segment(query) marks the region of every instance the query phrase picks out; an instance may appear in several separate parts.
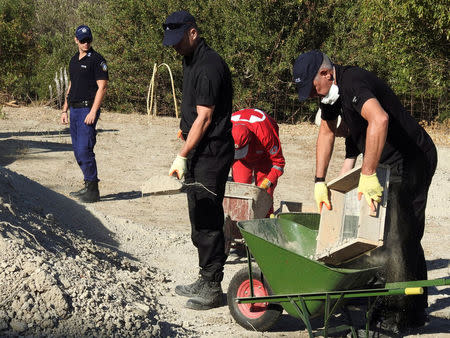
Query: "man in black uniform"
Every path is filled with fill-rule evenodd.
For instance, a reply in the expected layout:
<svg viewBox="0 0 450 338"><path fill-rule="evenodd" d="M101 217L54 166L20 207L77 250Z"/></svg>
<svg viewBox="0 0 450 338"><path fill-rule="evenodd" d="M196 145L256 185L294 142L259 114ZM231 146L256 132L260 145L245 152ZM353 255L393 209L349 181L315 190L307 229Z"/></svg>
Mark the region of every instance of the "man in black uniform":
<svg viewBox="0 0 450 338"><path fill-rule="evenodd" d="M70 130L75 157L84 175L84 186L80 191L72 192L69 195L77 197L84 202L95 202L99 200L99 195L97 171L97 167L95 157L93 150L96 142L96 126L100 113L100 106L106 92L108 77L108 71L105 59L91 47L92 39L92 33L88 26L82 25L77 28L75 32L75 42L78 47L78 52L70 59L69 68L70 80L65 100L61 117L61 122L66 125L69 121L68 116L68 110L70 106Z"/></svg>
<svg viewBox="0 0 450 338"><path fill-rule="evenodd" d="M221 282L223 278L223 268L226 260L223 228L224 222L223 199L227 178L234 156L234 143L231 132L232 126L230 119L232 110L232 84L230 71L223 59L207 45L204 39L200 37L194 16L185 11L177 11L168 16L163 26L164 32L163 44L174 48L179 54L183 55L183 82L182 113L180 128L185 142L170 168L169 175L177 175L178 179L185 177L185 183L201 182L208 190L187 192L189 214L191 225L191 238L198 251L200 274L197 281L189 285L178 285L175 290L177 294L191 298L185 303L189 309L204 310L222 305L222 295Z"/></svg>
<svg viewBox="0 0 450 338"><path fill-rule="evenodd" d="M437 153L434 143L427 133L405 109L397 97L387 84L372 73L358 67L333 65L327 56L320 51L315 50L300 55L295 62L293 69L294 81L297 86L300 101L313 97L321 97L322 120L327 123L321 123L317 144L316 159L315 197L318 204L329 203L325 178L333 147L336 127L336 120L340 112L350 132L350 136L363 156L362 170L358 187L359 199L362 194L373 209L373 201L380 201L382 190L376 174L376 169L379 163L389 165L391 169L385 227L385 246L374 251L371 257L381 259L384 263L384 277L386 282L421 280L427 279L427 270L423 250L420 243L424 230L426 204L428 191L437 163ZM376 324L394 332L404 331L410 328L424 325L426 320L427 294L420 296L407 296L385 297L374 318L372 325Z"/></svg>

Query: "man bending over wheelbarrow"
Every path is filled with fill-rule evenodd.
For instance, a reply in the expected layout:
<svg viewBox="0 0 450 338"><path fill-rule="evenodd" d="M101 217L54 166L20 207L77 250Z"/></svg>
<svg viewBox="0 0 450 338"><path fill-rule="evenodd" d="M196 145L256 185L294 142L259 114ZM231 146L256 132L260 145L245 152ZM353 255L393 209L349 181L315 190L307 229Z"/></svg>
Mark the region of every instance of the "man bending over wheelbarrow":
<svg viewBox="0 0 450 338"><path fill-rule="evenodd" d="M285 164L278 133L279 128L275 120L264 112L258 109L243 109L233 113L231 119L233 126L232 132L235 145L235 161L232 167L232 173L234 182L251 184L253 179L256 185L266 190L273 199L273 193L279 177L283 174ZM268 213L267 218L273 211L273 204Z"/></svg>
<svg viewBox="0 0 450 338"><path fill-rule="evenodd" d="M325 179L333 148L336 130L336 121L339 113L349 129L350 136L363 155L363 161L358 188L359 198L363 195L370 207L374 209L373 202L381 202L382 189L376 174L378 164L390 165L390 177L385 227L385 245L373 251L369 259L377 259L383 263L385 282L427 280L427 270L423 250L420 242L424 232L425 212L428 191L437 163L437 153L433 141L426 132L406 110L388 85L372 73L358 67L333 65L327 56L317 49L300 55L293 66L293 73L299 96L299 101L303 101L310 97L317 97L321 99L322 120L317 141L316 158L315 197L320 209L324 203L328 209L332 208ZM395 332L404 332L409 328L423 326L426 321L427 293L420 296L404 296L386 297L374 313L372 327L380 328Z"/></svg>

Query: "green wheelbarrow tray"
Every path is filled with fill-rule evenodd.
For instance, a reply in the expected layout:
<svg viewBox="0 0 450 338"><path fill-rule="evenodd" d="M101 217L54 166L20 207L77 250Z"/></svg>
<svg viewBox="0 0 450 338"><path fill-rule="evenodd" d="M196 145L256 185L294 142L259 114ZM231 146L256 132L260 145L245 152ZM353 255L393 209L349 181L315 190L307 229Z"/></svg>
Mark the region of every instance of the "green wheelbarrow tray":
<svg viewBox="0 0 450 338"><path fill-rule="evenodd" d="M365 269L353 269L332 267L313 259L316 248L316 241L320 219L320 215L311 213L289 213L280 214L278 218L250 220L238 222L238 227L251 253L264 275L275 295L321 292L326 292L336 290L349 290L366 287L369 281L374 278L378 268L374 267ZM324 313L325 302L321 300L307 300L305 304L310 317L314 317ZM292 316L299 317L299 313L295 304L288 302L281 302L282 307Z"/></svg>

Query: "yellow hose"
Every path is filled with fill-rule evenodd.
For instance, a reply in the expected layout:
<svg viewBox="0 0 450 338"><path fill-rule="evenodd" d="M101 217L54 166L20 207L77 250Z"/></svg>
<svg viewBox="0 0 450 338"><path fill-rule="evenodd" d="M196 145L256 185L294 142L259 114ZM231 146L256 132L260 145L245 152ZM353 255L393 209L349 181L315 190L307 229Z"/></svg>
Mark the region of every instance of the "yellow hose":
<svg viewBox="0 0 450 338"><path fill-rule="evenodd" d="M153 109L153 114L151 115L156 115L157 111L156 106L156 102L154 102L155 83L155 79L158 68L162 66L166 66L169 72L171 83L173 98L175 109L175 114L178 119L178 111L175 91L173 77L170 67L165 63L163 63L157 66L155 62L153 69L153 71L147 95L147 114L150 115L150 113Z"/></svg>

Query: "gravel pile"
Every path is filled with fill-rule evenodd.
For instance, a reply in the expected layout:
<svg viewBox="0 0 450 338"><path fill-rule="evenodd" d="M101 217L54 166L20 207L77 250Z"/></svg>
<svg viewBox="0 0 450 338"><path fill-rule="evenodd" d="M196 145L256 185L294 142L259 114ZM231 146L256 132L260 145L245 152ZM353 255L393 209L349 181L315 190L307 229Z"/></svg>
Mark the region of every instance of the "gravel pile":
<svg viewBox="0 0 450 338"><path fill-rule="evenodd" d="M102 243L95 243L78 230L72 231L64 227L53 214L46 214L39 205L34 204L33 196L25 196L17 187L17 181L20 176L0 167L0 335L69 336L184 336L189 334L183 328L177 325L165 322L163 318L173 318L173 313L156 301L158 295L165 291L164 285L168 283L167 276Z"/></svg>

